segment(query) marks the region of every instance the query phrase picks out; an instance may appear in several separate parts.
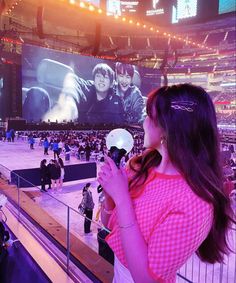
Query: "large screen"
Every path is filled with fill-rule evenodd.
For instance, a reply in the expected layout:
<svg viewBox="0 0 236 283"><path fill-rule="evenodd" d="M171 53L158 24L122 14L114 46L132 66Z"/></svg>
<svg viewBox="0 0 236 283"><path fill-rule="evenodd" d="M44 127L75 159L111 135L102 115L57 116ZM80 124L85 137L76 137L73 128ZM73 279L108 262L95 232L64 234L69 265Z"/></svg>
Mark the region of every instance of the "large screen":
<svg viewBox="0 0 236 283"><path fill-rule="evenodd" d="M219 14L227 13L231 12L236 11L236 4L235 0L219 0Z"/></svg>
<svg viewBox="0 0 236 283"><path fill-rule="evenodd" d="M106 5L107 13L111 15L125 16L126 15L136 14L138 10L140 1L129 1L111 0L107 0Z"/></svg>
<svg viewBox="0 0 236 283"><path fill-rule="evenodd" d="M156 0L152 0L150 3L150 4L147 8L146 12L146 16L153 16L165 14L166 6L167 5L164 5L163 1Z"/></svg>
<svg viewBox="0 0 236 283"><path fill-rule="evenodd" d="M219 0L173 0L169 1L163 0L146 0L144 1L139 1L137 7L138 15L137 15L140 19L147 20L159 26L167 26L171 24L177 24L196 23L206 21L213 18L218 16ZM220 0L220 6L227 11L232 11L234 3L235 8L235 1L229 0L228 1ZM121 1L113 1L117 3Z"/></svg>
<svg viewBox="0 0 236 283"><path fill-rule="evenodd" d="M97 7L100 7L101 3L100 5L100 0L85 0L82 2L86 2L85 3L93 5ZM72 2L70 3L77 4L79 5L81 2L80 0L69 0Z"/></svg>
<svg viewBox="0 0 236 283"><path fill-rule="evenodd" d="M23 117L29 121L56 121L60 122L67 121L78 121L79 123L98 124L137 124L142 122L145 116L145 98L150 91L160 86L160 80L161 76L159 71L155 69L143 68L128 64L86 56L71 54L34 46L24 45L22 52L22 101Z"/></svg>

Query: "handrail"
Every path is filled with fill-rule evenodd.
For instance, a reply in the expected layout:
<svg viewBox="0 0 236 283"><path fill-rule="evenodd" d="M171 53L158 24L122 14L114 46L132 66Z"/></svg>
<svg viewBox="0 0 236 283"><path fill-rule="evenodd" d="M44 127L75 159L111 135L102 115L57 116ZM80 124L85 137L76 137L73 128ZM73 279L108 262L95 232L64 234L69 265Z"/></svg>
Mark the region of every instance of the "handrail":
<svg viewBox="0 0 236 283"><path fill-rule="evenodd" d="M214 269L217 268L219 269L220 280L219 283L223 283L224 275L227 271L227 278L229 274L235 281L236 277L236 272L234 275L232 272L228 273L228 267L225 272L223 264L212 265L213 269L212 271L210 270L206 271L207 267L203 262L200 266L200 260L195 258L195 261L193 255L189 260L184 266L180 268L177 273L177 277L189 283L195 282L199 282L204 278L201 277L205 276L204 280L200 282L208 283L209 282L207 277L212 276L212 280L214 280L214 277L218 271L216 273ZM109 230L99 223L93 220L87 218L81 213L72 207L60 200L53 196L49 192L45 193L57 201L61 204L67 207L67 270L69 270L70 254L70 227L69 223L71 214L70 209L74 212L78 214L87 219L96 225L96 226L101 228L109 233ZM2 167L9 172L14 174L14 176L20 178L39 190L41 189L37 186L36 186L24 178L20 176L16 173L12 171L4 165L0 164L0 173ZM195 281L194 276L198 277L198 281ZM236 255L234 260L236 263ZM18 192L19 194L19 189ZM228 260L229 262L229 257ZM188 273L187 271L188 268ZM194 275L193 273L194 270ZM192 276L191 274L192 271Z"/></svg>
<svg viewBox="0 0 236 283"><path fill-rule="evenodd" d="M99 223L88 218L83 215L77 211L73 208L63 202L52 196L48 193L47 195L51 197L56 201L63 205L67 210L66 226L62 225L62 234L64 230L65 232L66 242L63 241L64 235L62 238L60 233L55 238L53 234L50 235L57 241L65 248L67 260L64 267L63 267L69 275L71 271L71 264L78 260L83 266L82 270L90 279L97 278L102 281L98 282L110 282L110 278L112 274L112 265L109 263L99 255L98 251L94 251L92 247L85 242L80 240L78 236L73 236L73 232L71 235L70 221L71 217L71 210L76 213L87 219L95 224L97 228L100 228L109 232L108 230ZM76 237L79 249L85 251L84 245L88 245L89 250L86 250L86 254L91 256L91 258L96 258L95 262L86 259L82 260L81 255L79 255L78 250L73 247L71 249L71 241L75 241ZM20 221L20 215L22 208L20 202L20 190L18 186L14 186L13 190L17 193L15 201L16 205L18 203L17 209L18 211L18 221ZM18 185L20 177L21 178L28 182L26 179L13 172L14 179L18 178ZM0 172L3 168L8 171L5 173L11 172L12 171L5 166L0 164ZM34 219L30 211L26 211L27 214ZM49 226L52 233L54 228ZM38 185L33 187L39 189ZM97 259L94 254L94 253L98 254L97 255ZM7 195L8 190L4 191ZM41 226L41 224L38 224L42 227L45 228L45 226ZM11 199L11 192L9 196ZM29 184L33 185L30 181ZM22 202L25 203L25 201Z"/></svg>
<svg viewBox="0 0 236 283"><path fill-rule="evenodd" d="M76 213L80 215L86 219L87 219L109 233L110 233L110 230L109 230L104 226L97 222L88 218L78 211L76 210L72 207L60 200L48 192L44 192L52 198L59 202L61 204L70 209ZM1 164L0 163L0 168L1 166L3 167L9 171L11 173L28 183L32 185L32 187L34 187L38 189L40 192L40 188L24 178L11 170L5 166Z"/></svg>

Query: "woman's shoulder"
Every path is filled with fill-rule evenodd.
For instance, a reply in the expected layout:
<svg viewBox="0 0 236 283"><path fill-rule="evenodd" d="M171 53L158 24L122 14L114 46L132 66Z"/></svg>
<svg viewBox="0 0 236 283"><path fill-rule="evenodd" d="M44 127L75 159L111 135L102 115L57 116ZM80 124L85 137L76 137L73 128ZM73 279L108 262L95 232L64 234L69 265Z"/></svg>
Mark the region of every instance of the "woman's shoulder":
<svg viewBox="0 0 236 283"><path fill-rule="evenodd" d="M171 202L173 206L179 207L186 209L191 206L195 205L197 207L205 207L210 205L197 195L187 182L184 177L178 174L173 175L163 174L156 172L153 174L151 174L145 183L145 187L144 194L150 194L153 198L162 199L166 201Z"/></svg>

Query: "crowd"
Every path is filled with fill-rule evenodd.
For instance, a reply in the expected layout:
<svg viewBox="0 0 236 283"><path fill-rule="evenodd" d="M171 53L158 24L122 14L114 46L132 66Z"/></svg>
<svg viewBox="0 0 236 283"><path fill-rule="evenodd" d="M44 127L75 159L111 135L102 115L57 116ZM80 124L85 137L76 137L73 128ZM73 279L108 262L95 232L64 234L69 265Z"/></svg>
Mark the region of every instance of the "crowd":
<svg viewBox="0 0 236 283"><path fill-rule="evenodd" d="M47 165L47 160L43 159L40 164L40 171L41 185L41 189L42 193L47 191L45 187L46 184L48 184L48 190L52 188L52 193L56 193L57 191L61 191L65 174L64 165L64 164L63 160L59 157L58 159L51 159L49 163Z"/></svg>
<svg viewBox="0 0 236 283"><path fill-rule="evenodd" d="M61 173L56 173L59 177L55 179L55 172L49 173L48 169L47 178L44 172L43 175L42 191L46 191L44 186L45 180L50 180L49 189L50 189L52 183L53 191L61 189L64 176L64 168L63 157L66 163L69 161L72 155L79 160L88 161L104 161L104 154L107 153L106 143L105 139L109 131L108 130L92 131L23 131L15 132L14 129L11 129L6 132L6 140L9 142L14 142L15 138L20 141L23 137L27 137L28 142L31 149L34 149L35 142L38 141L38 145L42 147L44 156L48 156L50 151L53 152L53 158L46 167L59 168ZM229 195L232 190L235 189L236 177L236 150L233 144L226 143L222 142L221 145L222 164L224 179L227 189ZM134 146L131 152L126 157L125 162L133 156L142 153L144 149L143 144L144 135L143 131L134 130L130 130L134 139ZM220 129L219 132L222 137L234 135L235 132L224 129ZM43 159L41 163L40 168L45 165L46 159ZM50 174L53 174L53 179L49 178Z"/></svg>
<svg viewBox="0 0 236 283"><path fill-rule="evenodd" d="M97 157L94 159L102 158L107 151L105 138L109 132L108 130L101 130L99 131L27 131L22 131L16 132L16 139L21 140L24 136L28 141L29 145L31 149L34 149L35 144L37 140L39 146L42 146L44 155L49 155L49 151L52 151L55 159L61 156L65 156L65 161L69 161L71 154L75 156L79 159L84 159L88 162L91 158L91 155L95 155ZM137 154L141 153L143 149L143 132L134 130L130 130L134 138L134 146L132 150L127 158Z"/></svg>

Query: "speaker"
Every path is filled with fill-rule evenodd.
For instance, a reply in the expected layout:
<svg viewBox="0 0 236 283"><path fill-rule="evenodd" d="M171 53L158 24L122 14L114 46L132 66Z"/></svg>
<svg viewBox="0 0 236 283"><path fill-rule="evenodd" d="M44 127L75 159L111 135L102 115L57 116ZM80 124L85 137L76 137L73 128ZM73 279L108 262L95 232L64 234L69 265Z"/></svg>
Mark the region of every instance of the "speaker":
<svg viewBox="0 0 236 283"><path fill-rule="evenodd" d="M100 47L101 39L101 25L100 23L96 23L95 30L94 45L93 52L92 50L92 55L94 56L98 55Z"/></svg>
<svg viewBox="0 0 236 283"><path fill-rule="evenodd" d="M6 7L6 5L5 0L0 0L0 15L2 15Z"/></svg>
<svg viewBox="0 0 236 283"><path fill-rule="evenodd" d="M37 32L38 36L40 39L44 39L43 24L43 16L44 8L43 6L39 6L37 9L37 16L36 20L37 24Z"/></svg>

